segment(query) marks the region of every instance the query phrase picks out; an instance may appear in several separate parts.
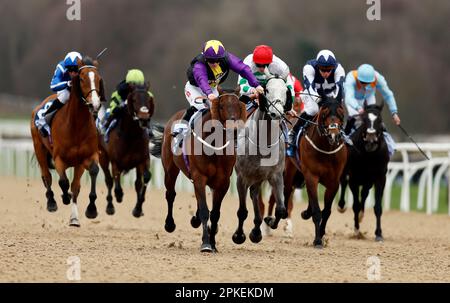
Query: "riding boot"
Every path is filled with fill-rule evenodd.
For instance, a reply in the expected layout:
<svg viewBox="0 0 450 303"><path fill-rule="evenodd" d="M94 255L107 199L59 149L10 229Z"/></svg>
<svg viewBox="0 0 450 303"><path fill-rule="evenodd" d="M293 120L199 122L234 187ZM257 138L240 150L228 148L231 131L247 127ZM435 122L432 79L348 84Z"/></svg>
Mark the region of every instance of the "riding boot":
<svg viewBox="0 0 450 303"><path fill-rule="evenodd" d="M184 124L185 122L185 120L188 124L190 119L197 110L194 106L190 106L186 111L184 115L181 119L182 123L180 124ZM183 128L177 128L172 132L172 136L175 137L183 131Z"/></svg>
<svg viewBox="0 0 450 303"><path fill-rule="evenodd" d="M350 135L351 132L355 125L355 123L356 119L353 117L349 117L351 118L348 118L344 131L347 136Z"/></svg>
<svg viewBox="0 0 450 303"><path fill-rule="evenodd" d="M299 117L304 119L298 119L296 123L290 131L289 130L288 137L288 145L287 150L286 152L288 157L294 157L295 155L296 141L297 135L300 129L304 127L307 122L307 120L311 120L313 116L308 115L306 112L303 112Z"/></svg>
<svg viewBox="0 0 450 303"><path fill-rule="evenodd" d="M50 124L57 110L58 110L65 104L61 102L60 101L58 98L56 98L51 105L47 110L44 115L44 118L48 126L49 125L50 127Z"/></svg>

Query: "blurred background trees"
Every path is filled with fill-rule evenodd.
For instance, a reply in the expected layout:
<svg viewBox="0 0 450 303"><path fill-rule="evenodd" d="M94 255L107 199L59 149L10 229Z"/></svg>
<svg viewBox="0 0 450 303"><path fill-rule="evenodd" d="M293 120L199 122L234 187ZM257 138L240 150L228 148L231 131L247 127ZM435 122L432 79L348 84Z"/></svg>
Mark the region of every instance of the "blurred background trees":
<svg viewBox="0 0 450 303"><path fill-rule="evenodd" d="M450 32L447 19L450 14L450 0L421 1L417 0L381 0L381 21L368 21L366 17L368 6L364 0L329 1L299 0L295 1L281 0L176 0L172 1L142 0L82 0L81 21L68 21L66 17L67 1L51 0L30 1L26 0L1 0L0 5L0 93L30 97L34 105L50 93L49 84L56 65L68 51L75 50L93 57L106 46L109 51L101 58L101 72L105 79L109 95L130 68L141 68L150 82L157 104L155 118L164 122L174 111L187 106L183 91L186 80L186 70L192 58L200 52L203 42L209 39L220 39L229 51L243 58L258 44L271 44L275 53L289 64L292 73L299 78L304 63L315 56L320 49L326 48L333 51L347 72L364 63L370 63L385 76L396 97L403 123L413 133L450 133L449 111L450 103ZM226 85L230 87L235 86L237 77L230 77ZM387 127L396 132L390 120ZM384 119L390 119L386 109ZM0 102L0 111L6 107Z"/></svg>

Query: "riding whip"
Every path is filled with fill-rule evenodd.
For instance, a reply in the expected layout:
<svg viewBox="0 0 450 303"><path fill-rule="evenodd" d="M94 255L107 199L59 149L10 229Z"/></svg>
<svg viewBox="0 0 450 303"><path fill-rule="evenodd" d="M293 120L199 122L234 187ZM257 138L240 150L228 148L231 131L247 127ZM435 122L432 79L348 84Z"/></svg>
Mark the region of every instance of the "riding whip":
<svg viewBox="0 0 450 303"><path fill-rule="evenodd" d="M431 160L428 157L415 141L407 132L400 124L398 126L402 131L410 140L410 141L414 143L418 149L427 160Z"/></svg>
<svg viewBox="0 0 450 303"><path fill-rule="evenodd" d="M108 48L104 48L96 57L96 61L97 60L105 53Z"/></svg>

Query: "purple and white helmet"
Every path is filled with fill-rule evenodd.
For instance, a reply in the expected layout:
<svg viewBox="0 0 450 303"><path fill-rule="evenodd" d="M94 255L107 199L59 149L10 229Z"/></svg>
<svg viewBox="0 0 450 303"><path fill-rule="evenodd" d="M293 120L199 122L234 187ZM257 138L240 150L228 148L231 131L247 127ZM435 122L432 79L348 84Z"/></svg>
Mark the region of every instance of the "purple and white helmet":
<svg viewBox="0 0 450 303"><path fill-rule="evenodd" d="M203 48L203 52L202 52L205 58L208 59L216 60L224 58L226 54L225 48L221 42L217 40L210 40L205 43Z"/></svg>

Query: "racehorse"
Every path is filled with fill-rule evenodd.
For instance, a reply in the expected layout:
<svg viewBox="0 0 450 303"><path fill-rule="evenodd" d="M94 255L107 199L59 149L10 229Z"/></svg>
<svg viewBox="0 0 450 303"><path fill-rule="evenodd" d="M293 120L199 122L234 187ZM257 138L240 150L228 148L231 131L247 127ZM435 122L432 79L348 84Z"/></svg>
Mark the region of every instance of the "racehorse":
<svg viewBox="0 0 450 303"><path fill-rule="evenodd" d="M283 173L285 158L285 147L284 140L280 140L282 133L280 129L280 119L285 111L288 90L285 81L278 77L269 77L266 84L266 96L259 95L259 107L245 124L245 135L238 138L238 154L235 168L237 175L237 188L239 196L239 208L237 214L239 220L237 229L232 238L234 243L241 244L247 239L242 228L248 214L246 203L247 192L250 188L250 195L253 203L254 215L254 227L249 235L252 242L257 243L261 241L262 235L260 227L262 223L262 216L259 204L259 197L262 183L267 180L272 187L277 206L275 222L271 228L276 228L280 218L287 218L283 194Z"/></svg>
<svg viewBox="0 0 450 303"><path fill-rule="evenodd" d="M305 130L297 150L299 162L295 159L291 157L291 162L299 168L304 177L306 187L308 196L308 206L306 210L302 212L302 218L306 220L312 217L315 227L315 238L313 244L315 248L322 248L323 244L322 239L325 233L325 229L327 221L331 213L331 208L333 200L339 188L340 178L347 160L347 148L343 141L341 134L342 126L344 119L344 109L341 103L333 98L324 97L321 101L321 107L310 126ZM285 172L285 196L289 196L292 190L293 180L296 170L291 168ZM324 203L324 207L321 212L318 201L318 185L319 183L325 186Z"/></svg>
<svg viewBox="0 0 450 303"><path fill-rule="evenodd" d="M51 186L52 180L49 167L52 167L51 159L52 157L59 177L59 185L63 191L62 200L65 205L69 204L72 197L72 203L70 221L70 226L80 226L78 215L77 200L80 189L80 181L85 169L89 171L91 182L91 190L89 196L90 203L85 213L88 218L94 218L98 215L95 207L96 193L96 178L99 170L98 165L99 158L98 151L98 140L94 117L100 108L100 89L101 77L97 68L98 63L86 56L83 60L78 60L79 70L79 75L74 77L71 82L70 97L66 105L56 112L51 125L51 136L53 143L50 151L45 146L34 122L37 111L42 108L45 103L56 98L56 94L49 96L38 106L32 111L31 131L36 158L40 166L43 183L46 188L47 210L53 212L57 210L57 206ZM74 167L73 179L71 185L71 195L69 191L69 181L65 171L70 167Z"/></svg>
<svg viewBox="0 0 450 303"><path fill-rule="evenodd" d="M132 86L131 91L127 98L126 107L122 110L117 127L110 131L108 143L100 139L100 164L105 175L105 181L108 189L106 213L112 216L115 212L112 195L113 179L114 178L115 187L114 191L117 202L121 203L123 196L123 191L121 187L120 179L122 172L127 172L136 167L136 173L135 188L137 195L137 202L132 214L137 218L143 215L142 210L142 205L145 200L145 194L147 185L151 178L151 174L149 170L150 163L149 144L149 140L147 128L150 127L149 123L154 111L154 101L152 96L148 92L149 85ZM109 163L111 163L112 169L112 177L109 168Z"/></svg>
<svg viewBox="0 0 450 303"><path fill-rule="evenodd" d="M374 210L376 217L375 241L383 241L381 226L382 204L382 198L386 180L387 168L389 160L389 152L383 135L382 110L384 103L380 105L370 105L364 104L364 112L361 116L362 125L351 135L351 139L354 145L349 148L349 158L343 175L341 179L341 196L338 205L338 210L341 212L345 211L345 190L348 181L353 197L354 225L356 236L360 237L359 225L364 216L365 202L368 196L370 188L375 187L375 201ZM360 186L362 186L361 195L360 194Z"/></svg>
<svg viewBox="0 0 450 303"><path fill-rule="evenodd" d="M197 210L191 221L191 225L196 229L201 223L203 228L201 252L217 252L215 236L217 231L217 224L219 219L222 200L228 190L231 176L236 159L234 148L230 151L225 149L230 145L226 135L228 131L236 132L236 125L241 125L240 121L246 121L246 111L245 104L239 100L239 90L224 90L219 87L219 97L211 102L210 109L199 119L201 130L196 132L197 126L190 132L190 136L184 139L182 149L184 153L174 153L171 147L172 143L171 126L183 116L183 111L179 111L170 119L165 128L161 147L153 139L155 146L152 150L152 155L159 156L158 151L161 151L161 157L165 175L166 198L168 207L168 211L165 223L165 230L172 233L176 227L173 217L173 204L176 196L175 183L180 170L193 182L197 201ZM206 185L212 189L213 203L211 212L209 211L206 199ZM211 123L215 131L215 146L204 140L211 135ZM202 149L195 154L196 147L200 142ZM209 218L212 226L208 227Z"/></svg>

